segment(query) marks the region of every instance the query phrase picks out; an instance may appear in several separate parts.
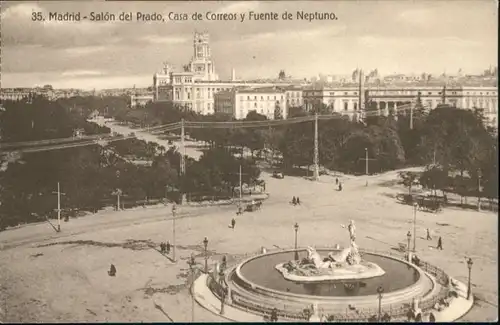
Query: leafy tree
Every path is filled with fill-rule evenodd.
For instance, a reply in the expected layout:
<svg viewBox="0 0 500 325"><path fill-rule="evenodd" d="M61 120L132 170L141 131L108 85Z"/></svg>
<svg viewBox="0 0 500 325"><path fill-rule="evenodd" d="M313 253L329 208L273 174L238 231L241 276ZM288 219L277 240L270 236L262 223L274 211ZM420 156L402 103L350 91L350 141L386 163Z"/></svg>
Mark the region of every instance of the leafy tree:
<svg viewBox="0 0 500 325"><path fill-rule="evenodd" d="M411 195L412 188L413 186L418 184L418 179L419 175L417 173L408 171L398 172L400 178L401 178L400 184L401 184L408 188L409 193L407 194Z"/></svg>
<svg viewBox="0 0 500 325"><path fill-rule="evenodd" d="M423 187L432 191L435 196L438 189L439 190L443 191L443 195L448 185L448 172L440 167L438 166L432 166L427 168L426 168L424 172L420 175L419 182Z"/></svg>

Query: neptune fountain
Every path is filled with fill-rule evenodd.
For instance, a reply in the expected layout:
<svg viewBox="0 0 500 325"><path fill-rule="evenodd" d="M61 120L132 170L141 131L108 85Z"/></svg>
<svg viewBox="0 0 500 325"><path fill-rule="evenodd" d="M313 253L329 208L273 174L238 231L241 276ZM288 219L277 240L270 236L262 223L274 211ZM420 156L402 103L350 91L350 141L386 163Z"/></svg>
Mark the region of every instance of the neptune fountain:
<svg viewBox="0 0 500 325"><path fill-rule="evenodd" d="M341 250L336 253L331 252L323 259L313 247L307 247L307 257L300 261L291 261L276 265L275 268L282 274L285 279L297 282L312 282L338 280L363 279L376 277L384 275L385 271L375 263L364 261L361 257L356 242L356 229L353 219L347 227L350 237L350 246ZM342 228L347 228L343 224Z"/></svg>

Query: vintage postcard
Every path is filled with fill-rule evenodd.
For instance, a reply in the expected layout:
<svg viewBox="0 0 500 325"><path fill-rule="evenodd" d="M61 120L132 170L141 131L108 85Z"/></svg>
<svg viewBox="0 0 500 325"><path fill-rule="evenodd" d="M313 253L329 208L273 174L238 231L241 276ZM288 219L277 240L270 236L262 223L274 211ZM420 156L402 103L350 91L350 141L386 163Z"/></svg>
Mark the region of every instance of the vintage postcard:
<svg viewBox="0 0 500 325"><path fill-rule="evenodd" d="M109 322L488 322L498 320L498 1L444 1L283 1L2 1L0 7L0 323Z"/></svg>

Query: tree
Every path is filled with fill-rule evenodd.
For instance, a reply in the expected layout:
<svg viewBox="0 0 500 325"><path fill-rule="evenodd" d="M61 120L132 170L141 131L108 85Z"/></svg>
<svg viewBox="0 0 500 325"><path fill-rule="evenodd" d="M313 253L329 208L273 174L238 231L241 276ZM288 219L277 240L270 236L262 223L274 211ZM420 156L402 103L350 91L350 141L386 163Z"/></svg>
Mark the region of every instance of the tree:
<svg viewBox="0 0 500 325"><path fill-rule="evenodd" d="M419 175L414 172L404 171L398 173L400 178L401 178L400 184L401 184L408 188L409 192L408 194L411 195L411 191L413 186L418 184L418 179Z"/></svg>
<svg viewBox="0 0 500 325"><path fill-rule="evenodd" d="M280 70L278 77L279 80L283 80L286 79L286 75L284 70Z"/></svg>
<svg viewBox="0 0 500 325"><path fill-rule="evenodd" d="M444 193L448 184L448 172L440 167L438 166L432 166L426 168L424 172L420 175L419 182L423 187L432 191L434 196L437 192L435 191L440 190Z"/></svg>

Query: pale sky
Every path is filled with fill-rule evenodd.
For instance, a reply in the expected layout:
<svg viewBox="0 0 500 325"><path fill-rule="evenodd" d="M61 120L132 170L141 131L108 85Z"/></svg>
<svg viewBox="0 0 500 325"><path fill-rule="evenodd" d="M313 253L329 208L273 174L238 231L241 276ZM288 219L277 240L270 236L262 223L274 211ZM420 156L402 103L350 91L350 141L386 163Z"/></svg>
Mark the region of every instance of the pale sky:
<svg viewBox="0 0 500 325"><path fill-rule="evenodd" d="M2 53L2 87L29 87L51 83L55 88L93 88L146 87L152 85L152 75L161 68L164 61L169 61L180 70L183 64L188 63L193 53L192 38L195 30L210 32L212 56L217 71L222 78L228 78L234 66L238 78L276 77L281 68L297 79L320 74L350 74L357 66L366 70L377 68L381 74L430 72L436 74L455 73L461 68L464 73L479 73L498 62L497 5L496 0L450 1L374 1L306 1L242 2L231 1L177 2L104 2L100 1L56 2L4 2L1 9ZM167 21L162 23L118 22L32 22L32 12L42 12L48 18L47 12L80 12L82 16L89 15L91 11L116 13L125 12L189 13L200 12L204 15L207 11L232 13L265 12L276 12L280 15L286 11L295 14L300 10L311 12L334 12L339 19L334 21L238 21Z"/></svg>

